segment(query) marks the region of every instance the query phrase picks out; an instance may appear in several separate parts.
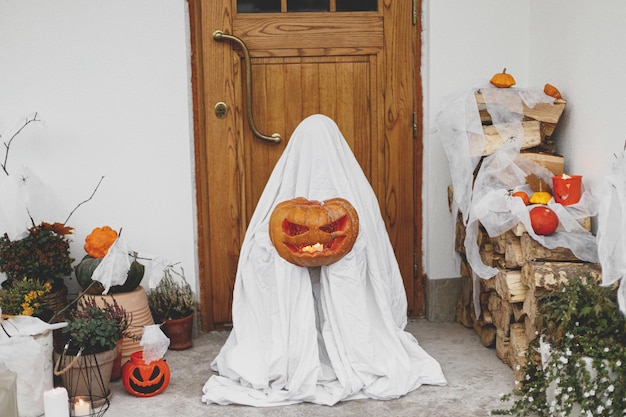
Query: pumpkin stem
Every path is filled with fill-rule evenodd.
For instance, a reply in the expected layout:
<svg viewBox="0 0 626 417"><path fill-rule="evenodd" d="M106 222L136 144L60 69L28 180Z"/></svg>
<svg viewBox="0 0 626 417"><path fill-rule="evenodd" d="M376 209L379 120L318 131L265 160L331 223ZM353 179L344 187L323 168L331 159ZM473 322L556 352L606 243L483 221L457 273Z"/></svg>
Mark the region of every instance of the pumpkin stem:
<svg viewBox="0 0 626 417"><path fill-rule="evenodd" d="M503 68L502 74L505 74L506 72L506 68L507 67Z"/></svg>

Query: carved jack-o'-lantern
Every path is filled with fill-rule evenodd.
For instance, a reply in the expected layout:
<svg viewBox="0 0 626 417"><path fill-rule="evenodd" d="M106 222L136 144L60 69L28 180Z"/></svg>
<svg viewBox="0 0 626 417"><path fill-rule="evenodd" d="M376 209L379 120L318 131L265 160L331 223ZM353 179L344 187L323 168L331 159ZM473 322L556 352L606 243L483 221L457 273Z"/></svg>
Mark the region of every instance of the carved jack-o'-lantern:
<svg viewBox="0 0 626 417"><path fill-rule="evenodd" d="M148 364L143 360L143 351L138 351L131 354L130 359L122 368L122 382L127 392L139 397L150 397L158 394L164 391L168 385L170 380L170 370L168 364L162 359L153 361Z"/></svg>
<svg viewBox="0 0 626 417"><path fill-rule="evenodd" d="M269 232L270 238L280 256L289 262L296 265L309 267L314 266L330 265L340 259L351 250L357 237L359 229L359 222L357 213L353 206L346 200L341 198L335 198L321 202L298 197L294 199L282 202L277 205L271 215L269 223Z"/></svg>

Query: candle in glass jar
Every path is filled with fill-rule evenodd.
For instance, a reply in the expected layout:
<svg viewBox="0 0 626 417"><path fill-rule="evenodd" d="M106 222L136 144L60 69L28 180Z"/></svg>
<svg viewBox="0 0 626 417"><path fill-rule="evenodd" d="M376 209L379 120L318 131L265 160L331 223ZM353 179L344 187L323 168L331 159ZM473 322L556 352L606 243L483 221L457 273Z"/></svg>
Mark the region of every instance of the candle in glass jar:
<svg viewBox="0 0 626 417"><path fill-rule="evenodd" d="M553 176L553 196L556 203L559 203L565 206L578 203L581 197L582 185L582 175L568 175L564 174L561 176Z"/></svg>
<svg viewBox="0 0 626 417"><path fill-rule="evenodd" d="M74 404L74 416L79 417L90 416L91 414L91 405L89 401L86 401L81 398L79 398Z"/></svg>

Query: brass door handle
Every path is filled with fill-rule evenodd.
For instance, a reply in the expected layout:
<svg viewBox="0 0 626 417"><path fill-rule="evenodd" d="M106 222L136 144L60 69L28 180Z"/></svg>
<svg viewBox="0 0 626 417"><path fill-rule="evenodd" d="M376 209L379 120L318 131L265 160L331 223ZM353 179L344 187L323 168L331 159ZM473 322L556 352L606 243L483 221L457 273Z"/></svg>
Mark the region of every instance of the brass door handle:
<svg viewBox="0 0 626 417"><path fill-rule="evenodd" d="M259 132L255 125L252 110L252 90L251 67L250 56L247 47L243 41L238 37L226 34L219 30L216 30L213 34L213 39L216 41L228 40L237 43L241 48L243 52L246 69L246 80L247 96L246 98L247 104L246 108L248 121L250 127L252 131L258 138L275 143L279 143L281 140L280 134L275 133L270 136L265 135Z"/></svg>

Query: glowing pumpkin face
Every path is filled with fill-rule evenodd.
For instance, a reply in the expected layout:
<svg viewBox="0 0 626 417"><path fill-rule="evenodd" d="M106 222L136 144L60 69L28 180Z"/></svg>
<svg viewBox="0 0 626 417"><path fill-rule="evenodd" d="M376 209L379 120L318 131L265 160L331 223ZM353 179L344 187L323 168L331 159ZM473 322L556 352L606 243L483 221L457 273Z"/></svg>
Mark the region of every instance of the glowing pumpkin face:
<svg viewBox="0 0 626 417"><path fill-rule="evenodd" d="M346 199L336 198L320 202L299 197L292 200L285 201L277 205L271 215L269 223L269 232L270 238L280 256L292 264L306 267L329 265L339 260L352 249L359 230L359 220L355 209Z"/></svg>
<svg viewBox="0 0 626 417"><path fill-rule="evenodd" d="M131 354L130 359L122 368L122 381L126 391L138 397L150 397L158 394L164 391L168 385L170 380L170 369L166 362L162 359L153 361L148 364L143 360L142 351L138 351Z"/></svg>

